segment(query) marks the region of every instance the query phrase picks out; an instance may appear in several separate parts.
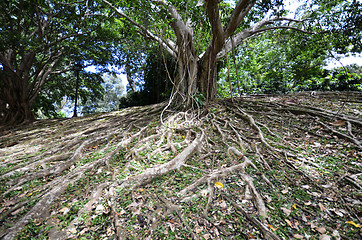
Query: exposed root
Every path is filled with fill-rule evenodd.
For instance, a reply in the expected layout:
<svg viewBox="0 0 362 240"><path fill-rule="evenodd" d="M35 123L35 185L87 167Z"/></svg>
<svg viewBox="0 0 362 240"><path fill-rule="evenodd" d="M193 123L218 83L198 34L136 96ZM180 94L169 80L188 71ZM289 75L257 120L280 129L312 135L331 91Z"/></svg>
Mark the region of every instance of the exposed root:
<svg viewBox="0 0 362 240"><path fill-rule="evenodd" d="M360 220L357 208L361 189L361 165L358 160L361 156L361 139L360 120L354 114L297 104L284 98L263 96L257 102L253 97L235 98L233 104L225 100L209 104L208 112L200 118L198 113L192 111L182 112L163 111L161 124L158 119L165 104L123 110L118 112L69 120L55 121L39 130L41 124L37 123L26 131L19 129L5 135L5 140L0 143L0 152L3 156L0 163L1 170L0 237L13 240L17 234L26 234L33 223L37 226L55 226L52 230L42 230L49 239L66 238L110 238L125 239L132 238L145 239L168 238L199 239L251 238L276 239L300 237L300 229L318 239L317 225L326 226L329 235L342 236L358 236L352 230ZM326 125L336 119L345 120L344 127ZM74 210L71 220L63 209ZM338 151L342 146L348 149L338 156ZM28 237L44 237L41 232Z"/></svg>

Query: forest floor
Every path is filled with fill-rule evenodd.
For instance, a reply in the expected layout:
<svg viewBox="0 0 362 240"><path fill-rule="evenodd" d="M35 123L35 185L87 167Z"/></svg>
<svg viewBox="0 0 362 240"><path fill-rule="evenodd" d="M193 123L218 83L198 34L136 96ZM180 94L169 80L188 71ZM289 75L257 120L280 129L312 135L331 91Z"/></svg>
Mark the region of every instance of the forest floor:
<svg viewBox="0 0 362 240"><path fill-rule="evenodd" d="M362 227L362 92L319 92L284 95L263 95L221 100L209 104L206 110L195 109L183 112L167 108L167 103L133 108L70 119L40 120L26 126L0 130L0 238L5 239L272 239L361 239Z"/></svg>

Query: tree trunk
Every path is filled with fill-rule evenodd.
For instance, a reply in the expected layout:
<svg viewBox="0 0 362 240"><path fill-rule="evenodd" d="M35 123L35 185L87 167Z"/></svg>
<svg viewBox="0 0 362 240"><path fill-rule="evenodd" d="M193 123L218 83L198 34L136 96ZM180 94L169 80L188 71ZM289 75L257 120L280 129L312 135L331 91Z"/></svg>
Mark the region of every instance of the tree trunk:
<svg viewBox="0 0 362 240"><path fill-rule="evenodd" d="M208 51L207 51L203 57L199 62L198 67L198 77L197 86L201 94L203 94L207 101L211 101L215 99L216 98L217 88L217 62L216 55L213 51L212 49Z"/></svg>
<svg viewBox="0 0 362 240"><path fill-rule="evenodd" d="M0 59L3 67L0 72L0 125L6 126L19 124L20 123L33 121L35 118L32 112L32 107L35 97L30 95L33 93L29 90L29 85L28 85L30 76L29 72L35 58L35 54L31 53L28 54L23 57L21 62L18 67L14 67L12 63L15 56L11 50L8 53L0 55Z"/></svg>
<svg viewBox="0 0 362 240"><path fill-rule="evenodd" d="M4 126L13 126L20 123L33 121L35 118L32 112L32 105L29 101L27 97L21 94L22 91L19 89L7 89L3 92L6 92L6 97L1 100L0 115L0 124Z"/></svg>
<svg viewBox="0 0 362 240"><path fill-rule="evenodd" d="M131 66L127 63L126 62L125 70L128 83L129 84L132 91L132 92L136 92L136 87L135 82L132 78L131 73Z"/></svg>

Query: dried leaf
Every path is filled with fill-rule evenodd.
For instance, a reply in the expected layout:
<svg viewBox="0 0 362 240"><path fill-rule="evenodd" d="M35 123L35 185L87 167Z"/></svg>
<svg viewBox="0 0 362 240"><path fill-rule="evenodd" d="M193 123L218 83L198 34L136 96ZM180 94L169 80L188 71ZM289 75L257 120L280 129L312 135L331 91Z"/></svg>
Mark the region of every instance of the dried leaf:
<svg viewBox="0 0 362 240"><path fill-rule="evenodd" d="M222 183L218 182L215 182L215 187L220 188L220 189L224 187Z"/></svg>
<svg viewBox="0 0 362 240"><path fill-rule="evenodd" d="M320 233L323 234L326 232L326 228L324 227L320 227L318 228L315 229Z"/></svg>
<svg viewBox="0 0 362 240"><path fill-rule="evenodd" d="M332 123L330 123L331 125L336 126L342 126L346 124L347 123L343 120L338 120Z"/></svg>
<svg viewBox="0 0 362 240"><path fill-rule="evenodd" d="M210 239L210 235L208 234L204 234L203 236L205 240L206 240Z"/></svg>
<svg viewBox="0 0 362 240"><path fill-rule="evenodd" d="M268 224L269 228L273 231L275 231L279 228L274 228L271 224Z"/></svg>
<svg viewBox="0 0 362 240"><path fill-rule="evenodd" d="M292 211L286 208L282 207L281 208L281 209L286 216L289 216L290 215Z"/></svg>
<svg viewBox="0 0 362 240"><path fill-rule="evenodd" d="M73 227L69 229L69 232L73 234L75 234L77 232L75 227Z"/></svg>
<svg viewBox="0 0 362 240"><path fill-rule="evenodd" d="M350 221L346 222L358 228L361 228L362 226L359 224L357 224L352 221Z"/></svg>
<svg viewBox="0 0 362 240"><path fill-rule="evenodd" d="M294 227L292 223L287 219L285 219L285 220L289 226L293 228Z"/></svg>
<svg viewBox="0 0 362 240"><path fill-rule="evenodd" d="M320 236L319 239L320 240L330 240L331 239L329 235L324 234Z"/></svg>
<svg viewBox="0 0 362 240"><path fill-rule="evenodd" d="M287 194L289 190L287 189L285 189L281 191L283 194Z"/></svg>
<svg viewBox="0 0 362 240"><path fill-rule="evenodd" d="M206 197L208 195L209 191L206 189L205 189L200 192L201 196Z"/></svg>
<svg viewBox="0 0 362 240"><path fill-rule="evenodd" d="M305 237L302 235L298 234L294 234L293 237L297 239L302 239Z"/></svg>
<svg viewBox="0 0 362 240"><path fill-rule="evenodd" d="M318 203L319 206L321 211L323 212L327 209L320 203Z"/></svg>
<svg viewBox="0 0 362 240"><path fill-rule="evenodd" d="M65 207L63 207L63 208L58 211L59 212L64 214L62 215L66 215L70 210L69 208Z"/></svg>
<svg viewBox="0 0 362 240"><path fill-rule="evenodd" d="M26 208L24 206L15 211L10 214L14 216L16 215L20 212L24 210Z"/></svg>
<svg viewBox="0 0 362 240"><path fill-rule="evenodd" d="M226 209L227 207L227 205L225 201L221 201L219 205L222 209Z"/></svg>
<svg viewBox="0 0 362 240"><path fill-rule="evenodd" d="M204 229L200 227L196 227L198 228L195 228L195 232L198 234L202 232L203 230Z"/></svg>

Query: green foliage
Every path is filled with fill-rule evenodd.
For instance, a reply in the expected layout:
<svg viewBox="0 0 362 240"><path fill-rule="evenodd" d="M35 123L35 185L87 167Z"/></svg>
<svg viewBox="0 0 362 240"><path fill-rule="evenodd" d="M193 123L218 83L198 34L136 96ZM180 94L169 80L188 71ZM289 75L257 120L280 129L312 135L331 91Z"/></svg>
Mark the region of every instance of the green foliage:
<svg viewBox="0 0 362 240"><path fill-rule="evenodd" d="M104 90L102 93L101 98L96 99L93 97L86 100L83 105L82 114L88 114L100 112L108 112L113 111L118 109L119 105L119 100L123 94L124 90L124 86L120 77L114 74L103 74L103 80L102 87Z"/></svg>
<svg viewBox="0 0 362 240"><path fill-rule="evenodd" d="M169 97L172 89L172 84L170 81L170 76L173 80L175 76L176 63L172 57L166 53L158 50L160 48L152 48L148 53L144 69L144 75L143 82L141 88L139 92L132 92L127 94L127 96L121 98L120 101L119 107L122 108L133 106L138 106L151 104L161 102Z"/></svg>
<svg viewBox="0 0 362 240"><path fill-rule="evenodd" d="M242 94L265 93L286 93L298 91L323 90L356 90L360 89L360 73L357 72L358 66L352 67L348 74L343 68L329 71L325 70L326 62L334 46L327 44L330 39L327 35L322 34L308 35L297 32L285 31L280 31L266 34L260 37L250 40L247 44L240 47L236 52L237 70L241 80L240 87ZM220 97L229 97L230 93L227 69L225 63L219 74L219 84L218 93ZM230 64L230 69L232 83L233 95L237 95L236 68ZM233 55L229 54L229 59L232 59Z"/></svg>
<svg viewBox="0 0 362 240"><path fill-rule="evenodd" d="M354 65L350 65L345 68L342 67L333 69L329 71L325 71L325 75L322 77L312 77L295 87L295 91L311 91L315 90L320 91L362 91L362 74L361 72L362 68L355 64Z"/></svg>

